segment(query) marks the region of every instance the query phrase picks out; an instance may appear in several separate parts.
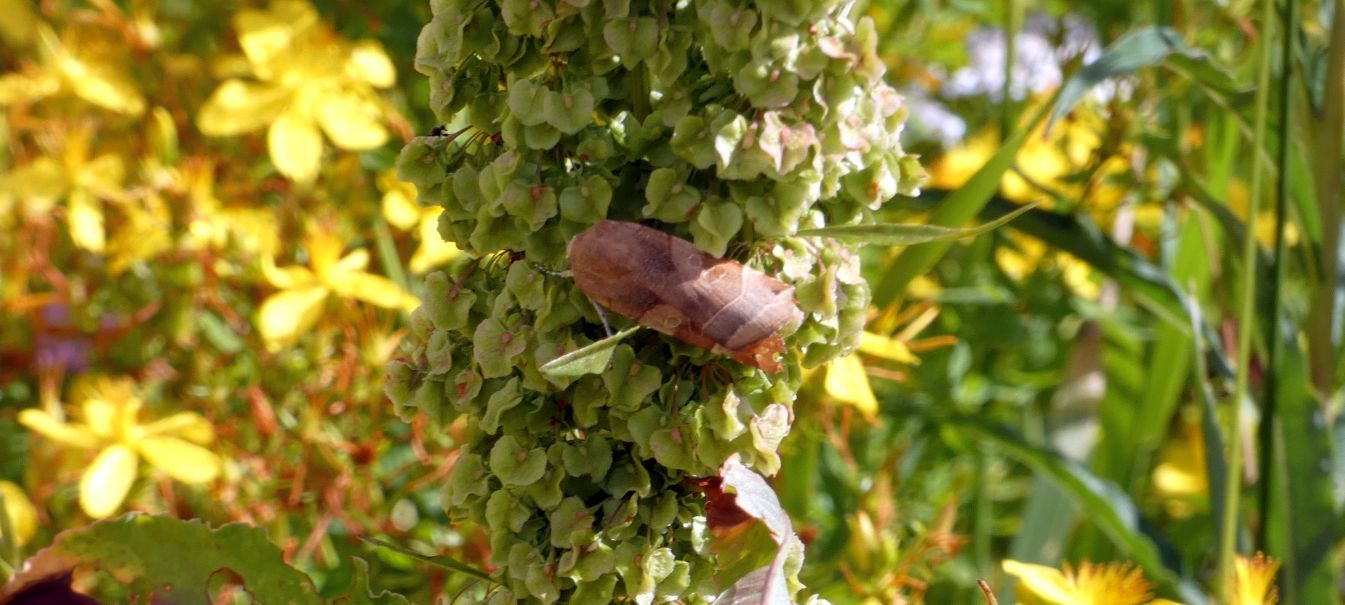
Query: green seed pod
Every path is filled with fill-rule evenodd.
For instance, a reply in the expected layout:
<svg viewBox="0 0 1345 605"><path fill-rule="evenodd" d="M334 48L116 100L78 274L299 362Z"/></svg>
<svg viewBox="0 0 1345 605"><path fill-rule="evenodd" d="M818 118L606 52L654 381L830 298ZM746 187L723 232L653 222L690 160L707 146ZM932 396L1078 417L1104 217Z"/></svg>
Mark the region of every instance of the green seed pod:
<svg viewBox="0 0 1345 605"><path fill-rule="evenodd" d="M468 436L444 489L444 503L453 518L468 518L487 530L502 590L492 593L491 603L711 602L723 589L711 548L704 497L692 482L715 475L731 456L766 476L781 468L777 448L788 433L803 366L814 366L855 349L869 298L854 252L834 240L794 237L799 229L868 222L888 197L915 192L920 167L897 143L906 112L898 95L884 83L871 22L852 22L840 0L432 0L433 19L420 34L416 67L430 79L431 106L442 122L468 125L462 134L416 138L403 150L398 175L419 187L422 202L444 206L438 232L474 260L426 278L424 307L414 316L407 360L389 365L386 390L400 411L429 413L444 421L464 415ZM610 361L590 374L555 376L542 373L543 364L605 337L604 319L566 273L568 247L575 236L606 219L638 222L664 231L716 257L729 257L791 285L804 319L785 330L782 369L775 375L651 330L636 331L611 349ZM792 591L803 550L796 540L783 545ZM632 325L609 313L613 330Z"/></svg>

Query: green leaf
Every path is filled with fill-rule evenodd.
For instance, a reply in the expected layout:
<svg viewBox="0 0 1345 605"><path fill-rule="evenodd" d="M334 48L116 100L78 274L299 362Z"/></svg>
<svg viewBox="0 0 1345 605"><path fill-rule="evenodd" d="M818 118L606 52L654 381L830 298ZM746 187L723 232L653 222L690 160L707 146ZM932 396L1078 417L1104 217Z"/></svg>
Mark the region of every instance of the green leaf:
<svg viewBox="0 0 1345 605"><path fill-rule="evenodd" d="M541 448L526 449L513 435L504 435L492 446L489 457L489 465L491 472L499 478L504 485L518 487L528 486L540 480L546 472L547 462L545 451Z"/></svg>
<svg viewBox="0 0 1345 605"><path fill-rule="evenodd" d="M1012 166L1019 151L1029 135L1043 120L1055 102L1047 104L1002 143L998 151L961 187L944 199L930 215L929 225L950 226L962 224L974 217L998 191L1003 174ZM951 243L946 241L904 250L873 289L873 303L879 308L885 308L899 297L911 280L929 271L947 251Z"/></svg>
<svg viewBox="0 0 1345 605"><path fill-rule="evenodd" d="M368 562L358 557L353 557L355 573L354 581L350 593L339 600L340 605L409 605L410 601L402 595L388 591L382 591L375 595L369 583L369 575Z"/></svg>
<svg viewBox="0 0 1345 605"><path fill-rule="evenodd" d="M1111 78L1128 75L1144 68L1156 66L1171 58L1175 66L1202 81L1212 83L1218 88L1227 90L1233 87L1231 78L1210 63L1204 53L1188 46L1177 31L1166 27L1149 26L1130 32L1105 49L1101 57L1083 68L1062 86L1047 128L1071 111L1091 88Z"/></svg>
<svg viewBox="0 0 1345 605"><path fill-rule="evenodd" d="M1139 509L1131 499L1115 485L1101 479L1079 464L1056 453L1035 447L1000 427L972 417L953 417L942 420L950 427L964 433L969 441L993 444L1006 454L1045 476L1076 500L1089 520L1105 533L1127 556L1143 568L1147 576L1154 579L1161 589L1176 595L1185 602L1193 605L1206 602L1203 590L1191 579L1179 571L1165 567L1160 538L1144 531Z"/></svg>
<svg viewBox="0 0 1345 605"><path fill-rule="evenodd" d="M117 518L62 532L53 544L30 558L25 571L13 578L0 592L0 601L54 575L67 574L77 566L95 568L108 573L130 588L131 593L146 602L166 599L170 590L173 603L180 605L210 605L209 581L220 571L226 570L244 585L255 601L268 603L317 604L322 602L308 576L284 563L282 552L269 541L263 529L235 522L213 530L202 522L133 513Z"/></svg>
<svg viewBox="0 0 1345 605"><path fill-rule="evenodd" d="M599 374L606 370L616 345L642 327L634 326L627 329L556 358L540 367L541 372L550 377L577 377L589 374Z"/></svg>
<svg viewBox="0 0 1345 605"><path fill-rule="evenodd" d="M375 537L363 536L362 540L371 544L397 552L404 555L440 568L465 574L493 584L498 583L491 575L481 570L447 556L439 555L425 555L405 547Z"/></svg>
<svg viewBox="0 0 1345 605"><path fill-rule="evenodd" d="M846 225L800 230L797 235L828 237L855 244L872 244L890 246L907 246L972 237L986 233L1006 224L1037 206L1037 201L1023 206L993 221L972 228L953 228L927 224L896 224Z"/></svg>

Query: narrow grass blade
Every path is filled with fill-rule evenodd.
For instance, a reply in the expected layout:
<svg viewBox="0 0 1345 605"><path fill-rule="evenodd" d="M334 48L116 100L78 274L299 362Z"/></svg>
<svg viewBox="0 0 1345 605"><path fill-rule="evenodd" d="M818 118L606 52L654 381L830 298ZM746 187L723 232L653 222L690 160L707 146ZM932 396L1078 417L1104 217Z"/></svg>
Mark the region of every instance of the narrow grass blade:
<svg viewBox="0 0 1345 605"><path fill-rule="evenodd" d="M382 547L434 566L468 575L489 583L498 584L498 581L486 572L446 556L440 555L425 555L396 544L377 538L364 536L360 539L375 546Z"/></svg>
<svg viewBox="0 0 1345 605"><path fill-rule="evenodd" d="M890 246L908 246L973 237L989 232L1010 222L1037 206L1035 202L1018 208L999 218L976 227L966 228L954 228L928 224L895 224L849 225L800 230L797 235L829 237L849 243L864 245L872 244Z"/></svg>
<svg viewBox="0 0 1345 605"><path fill-rule="evenodd" d="M993 444L1005 454L1045 476L1073 498L1089 520L1099 528L1164 591L1176 596L1189 605L1198 605L1207 602L1203 590L1180 570L1169 567L1164 551L1171 551L1161 543L1161 538L1145 531L1139 510L1133 501L1115 485L1098 477L1081 465L1055 453L1032 446L1007 430L976 418L954 417L943 420L945 424L974 440Z"/></svg>

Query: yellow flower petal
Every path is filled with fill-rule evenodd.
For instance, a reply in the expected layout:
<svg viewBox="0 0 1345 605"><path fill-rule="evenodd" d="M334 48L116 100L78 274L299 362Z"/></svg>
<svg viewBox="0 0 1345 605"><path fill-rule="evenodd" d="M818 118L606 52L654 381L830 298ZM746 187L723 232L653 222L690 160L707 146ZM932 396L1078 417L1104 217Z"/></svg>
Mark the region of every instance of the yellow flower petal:
<svg viewBox="0 0 1345 605"><path fill-rule="evenodd" d="M8 481L0 481L0 496L3 496L4 506L0 508L0 514L5 514L14 533L12 539L3 535L4 526L0 525L0 541L9 541L21 546L29 542L36 533L37 527L37 511L22 489L17 485Z"/></svg>
<svg viewBox="0 0 1345 605"><path fill-rule="evenodd" d="M920 361L915 355L911 353L904 342L888 337L865 331L860 336L859 351L877 357L906 364L916 364Z"/></svg>
<svg viewBox="0 0 1345 605"><path fill-rule="evenodd" d="M100 442L97 436L87 428L78 424L62 422L43 410L29 408L19 412L18 419L20 423L29 429L51 440L61 444L84 449L91 449L97 447Z"/></svg>
<svg viewBox="0 0 1345 605"><path fill-rule="evenodd" d="M307 116L297 111L286 111L276 118L268 130L268 150L272 161L281 174L298 183L311 183L317 175L323 150L322 136L318 129Z"/></svg>
<svg viewBox="0 0 1345 605"><path fill-rule="evenodd" d="M125 171L122 159L115 154L109 153L100 156L78 168L78 174L72 176L78 187L85 188L95 195L104 196L115 196L121 194Z"/></svg>
<svg viewBox="0 0 1345 605"><path fill-rule="evenodd" d="M1015 590L1020 600L1032 599L1036 602L1054 605L1073 605L1080 602L1079 596L1061 571L1052 567L1042 565L1023 563L1010 559L1002 561L1002 568L1006 573L1017 577L1020 581Z"/></svg>
<svg viewBox="0 0 1345 605"><path fill-rule="evenodd" d="M101 205L87 190L79 189L71 192L67 204L67 220L71 238L76 245L89 251L100 254L106 250L106 236L104 228L104 221Z"/></svg>
<svg viewBox="0 0 1345 605"><path fill-rule="evenodd" d="M396 69L381 45L377 41L367 40L353 43L348 63L348 69L354 77L377 88L388 88L396 83Z"/></svg>
<svg viewBox="0 0 1345 605"><path fill-rule="evenodd" d="M834 399L854 406L867 417L872 417L876 414L878 406L870 385L861 360L855 353L832 361L827 368L824 387L828 395Z"/></svg>
<svg viewBox="0 0 1345 605"><path fill-rule="evenodd" d="M220 459L212 452L202 447L174 437L148 437L136 441L135 446L148 463L179 481L191 484L207 483L218 477L221 469Z"/></svg>
<svg viewBox="0 0 1345 605"><path fill-rule="evenodd" d="M262 258L261 270L264 277L272 286L281 289L290 289L310 286L316 284L317 278L311 270L301 266L293 266L282 268L276 266L274 260L269 254Z"/></svg>
<svg viewBox="0 0 1345 605"><path fill-rule="evenodd" d="M112 111L138 117L145 111L146 103L135 81L117 65L92 58L82 58L67 54L62 54L57 65L66 83L75 94L85 101Z"/></svg>
<svg viewBox="0 0 1345 605"><path fill-rule="evenodd" d="M30 102L39 100L54 94L60 90L60 79L53 74L45 72L35 73L26 73L21 72L6 74L0 77L0 106L7 106L22 102ZM3 15L3 9L0 9L0 15Z"/></svg>
<svg viewBox="0 0 1345 605"><path fill-rule="evenodd" d="M274 350L291 343L317 323L323 313L323 304L330 292L327 288L320 286L311 286L303 288L288 290L272 295L264 301L259 311L258 322L258 329L268 348Z"/></svg>
<svg viewBox="0 0 1345 605"><path fill-rule="evenodd" d="M330 275L337 275L355 272L360 272L367 268L370 260L370 256L367 250L361 248L354 250L343 257L339 261L325 269L324 273Z"/></svg>
<svg viewBox="0 0 1345 605"><path fill-rule="evenodd" d="M461 250L451 243L443 240L438 231L438 217L442 212L443 208L435 208L426 213L420 224L420 233L421 243L410 262L410 269L417 274L423 274L446 263L461 254Z"/></svg>
<svg viewBox="0 0 1345 605"><path fill-rule="evenodd" d="M232 136L259 130L274 121L289 104L293 94L283 87L268 84L252 83L234 79L226 81L213 92L197 114L197 125L201 132L208 136Z"/></svg>
<svg viewBox="0 0 1345 605"><path fill-rule="evenodd" d="M0 177L0 194L10 194L22 199L50 204L65 196L69 188L69 183L62 169L53 158L41 157Z"/></svg>
<svg viewBox="0 0 1345 605"><path fill-rule="evenodd" d="M360 272L337 273L330 284L335 292L343 296L359 300L385 308L400 308L411 312L420 305L419 299L403 290L390 280L381 276Z"/></svg>
<svg viewBox="0 0 1345 605"><path fill-rule="evenodd" d="M170 416L140 427L138 433L143 438L166 436L175 436L202 445L212 442L215 436L212 423L196 412L180 412Z"/></svg>
<svg viewBox="0 0 1345 605"><path fill-rule="evenodd" d="M1279 601L1274 579L1280 565L1277 560L1258 552L1254 557L1240 555L1235 558L1235 566L1237 601L1235 605L1273 605Z"/></svg>
<svg viewBox="0 0 1345 605"><path fill-rule="evenodd" d="M134 450L124 444L115 444L104 449L86 470L81 478L79 486L81 507L90 516L96 519L108 517L119 509L127 494L135 478L138 465L138 457Z"/></svg>
<svg viewBox="0 0 1345 605"><path fill-rule="evenodd" d="M389 134L382 123L383 113L373 99L352 93L324 95L317 109L316 117L323 130L337 147L348 150L366 150L376 148L387 142Z"/></svg>
<svg viewBox="0 0 1345 605"><path fill-rule="evenodd" d="M308 3L300 1L280 1L272 3L271 10L242 10L234 17L234 24L237 31L240 45L258 76L265 79L274 75L270 70L272 62L279 56L284 54L294 42L295 38L317 23L317 14Z"/></svg>
<svg viewBox="0 0 1345 605"><path fill-rule="evenodd" d="M308 253L310 265L319 279L326 279L326 275L333 270L333 267L341 262L341 252L345 245L334 231L327 230L315 225L310 225L304 239L304 246ZM353 269L362 269L364 266L346 265Z"/></svg>
<svg viewBox="0 0 1345 605"><path fill-rule="evenodd" d="M415 198L414 185L409 193L406 188L393 186L387 190L381 200L382 214L389 224L403 231L409 230L417 225L421 217L421 209Z"/></svg>

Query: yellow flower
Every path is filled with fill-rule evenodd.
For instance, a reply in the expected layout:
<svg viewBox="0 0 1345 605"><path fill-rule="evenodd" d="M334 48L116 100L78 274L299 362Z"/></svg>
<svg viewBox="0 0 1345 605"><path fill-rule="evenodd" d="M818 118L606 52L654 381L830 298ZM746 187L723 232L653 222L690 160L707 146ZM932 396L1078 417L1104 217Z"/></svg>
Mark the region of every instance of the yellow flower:
<svg viewBox="0 0 1345 605"><path fill-rule="evenodd" d="M1259 552L1254 557L1237 556L1235 560L1235 568L1237 597L1236 605L1273 605L1279 601L1274 581L1280 562Z"/></svg>
<svg viewBox="0 0 1345 605"><path fill-rule="evenodd" d="M0 509L0 513L8 516L8 526L13 530L13 538L4 535L4 525L0 525L0 543L9 542L22 546L32 539L37 529L37 511L22 489L16 484L6 481L0 481L0 495L3 499L4 506Z"/></svg>
<svg viewBox="0 0 1345 605"><path fill-rule="evenodd" d="M138 417L143 402L136 392L136 385L130 379L101 377L78 382L74 390L81 401L83 423L68 422L44 410L24 409L18 416L20 423L37 433L64 446L96 453L91 463L84 469L79 484L79 500L84 511L93 518L106 518L119 509L136 477L141 457L153 467L184 483L201 484L211 482L221 473L221 461L216 454L202 446L210 443L214 437L213 427L205 418L194 412L180 412L149 424L141 424Z"/></svg>
<svg viewBox="0 0 1345 605"><path fill-rule="evenodd" d="M1206 453L1204 438L1198 421L1183 417L1178 434L1172 439L1168 440L1159 454L1158 463L1152 474L1152 482L1155 493L1163 500L1163 504L1169 515L1178 518L1187 518L1195 512L1198 505L1202 506L1208 502L1209 484L1205 457Z"/></svg>
<svg viewBox="0 0 1345 605"><path fill-rule="evenodd" d="M0 177L0 198L10 194L25 204L28 212L45 212L58 201L65 200L68 226L72 240L79 246L92 252L101 253L105 250L106 242L103 211L100 199L116 200L124 197L121 186L124 175L123 161L119 156L109 153L90 159L92 133L81 128L64 136L64 147L59 157L41 157Z"/></svg>
<svg viewBox="0 0 1345 605"><path fill-rule="evenodd" d="M389 171L379 176L379 186L384 192L382 203L383 214L388 223L403 231L417 230L420 243L410 262L410 269L417 274L423 274L453 259L462 252L453 244L445 241L438 233L438 218L443 211L442 207L421 207L417 201L417 190L413 184L397 180L394 171Z"/></svg>
<svg viewBox="0 0 1345 605"><path fill-rule="evenodd" d="M274 212L265 208L241 207L227 207L215 194L215 163L201 158L188 158L171 170L172 186L175 193L188 199L186 247L194 250L207 249L222 251L232 245L249 256L272 255L279 249L279 237L276 231Z"/></svg>
<svg viewBox="0 0 1345 605"><path fill-rule="evenodd" d="M310 183L317 177L323 148L322 133L341 149L366 150L382 146L389 137L383 123L388 111L374 90L395 84L395 68L378 42L363 41L352 44L337 37L319 21L316 11L306 1L278 0L268 10L242 10L233 19L245 57L248 75L255 79L230 78L218 87L200 110L197 122L202 132L211 136L232 136L267 128L269 156L281 174L299 183Z"/></svg>
<svg viewBox="0 0 1345 605"><path fill-rule="evenodd" d="M1152 600L1152 588L1139 569L1129 563L1094 564L1086 561L1076 570L1067 563L1062 571L1052 567L1006 560L1001 564L1005 572L1019 578L1015 593L1020 602L1026 605L1138 605L1159 603Z"/></svg>
<svg viewBox="0 0 1345 605"><path fill-rule="evenodd" d="M310 261L310 267L295 266L277 268L269 255L263 259L263 273L270 283L281 290L264 301L259 311L258 328L269 349L274 350L293 342L302 334L314 326L321 317L325 302L331 294L363 301L385 308L399 308L412 312L420 303L416 297L404 291L389 279L365 271L371 257L365 249L357 249L342 257L343 244L335 233L311 228L305 242Z"/></svg>
<svg viewBox="0 0 1345 605"><path fill-rule="evenodd" d="M107 243L108 271L116 276L137 263L150 260L172 248L172 216L165 202L157 193L151 192L145 199L123 206L124 221Z"/></svg>
<svg viewBox="0 0 1345 605"><path fill-rule="evenodd" d="M878 403L874 395L862 361L856 352L844 357L838 358L830 362L826 369L824 388L827 394L836 401L854 406L867 418L875 418L878 408Z"/></svg>
<svg viewBox="0 0 1345 605"><path fill-rule="evenodd" d="M73 94L85 101L108 110L132 116L140 116L146 108L145 100L137 85L124 66L129 64L123 44L108 32L90 25L78 25L67 28L59 39L47 24L36 27L41 61L38 65L28 65L21 71L0 76L0 106L37 101L63 92Z"/></svg>

